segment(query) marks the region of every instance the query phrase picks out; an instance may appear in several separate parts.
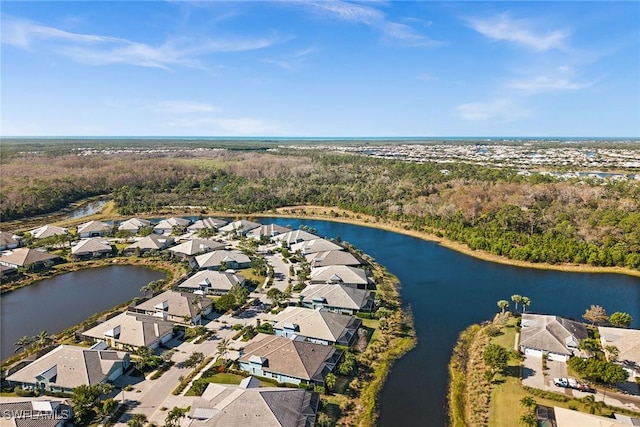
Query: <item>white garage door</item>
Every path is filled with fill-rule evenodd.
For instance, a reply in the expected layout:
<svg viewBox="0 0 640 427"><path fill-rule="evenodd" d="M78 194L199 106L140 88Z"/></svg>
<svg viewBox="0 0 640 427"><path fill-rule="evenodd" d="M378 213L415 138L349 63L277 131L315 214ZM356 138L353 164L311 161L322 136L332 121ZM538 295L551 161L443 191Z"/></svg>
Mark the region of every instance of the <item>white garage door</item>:
<svg viewBox="0 0 640 427"><path fill-rule="evenodd" d="M549 352L548 355L548 359L550 360L564 362L566 363L568 357L566 355L562 355L554 353Z"/></svg>
<svg viewBox="0 0 640 427"><path fill-rule="evenodd" d="M539 357L541 358L543 353L539 350L531 349L527 348L526 350L525 348L525 355Z"/></svg>

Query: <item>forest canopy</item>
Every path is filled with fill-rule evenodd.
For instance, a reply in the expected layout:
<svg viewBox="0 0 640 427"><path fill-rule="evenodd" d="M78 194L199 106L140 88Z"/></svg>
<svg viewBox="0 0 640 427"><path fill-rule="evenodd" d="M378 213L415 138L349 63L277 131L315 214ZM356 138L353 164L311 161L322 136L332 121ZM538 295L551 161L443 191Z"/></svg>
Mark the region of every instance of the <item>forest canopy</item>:
<svg viewBox="0 0 640 427"><path fill-rule="evenodd" d="M0 189L2 219L7 220L54 211L87 196L109 194L122 215L157 212L167 205L200 205L234 214L268 212L279 207L309 204L340 208L386 220L401 220L410 228L440 235L469 246L513 259L534 262L589 264L599 266L623 266L640 270L640 186L637 182L565 181L538 174L523 176L511 169L452 163L446 164L447 174L440 163L417 163L319 151L282 149L275 150L191 150L166 153L152 152L81 155L71 152L51 154L44 152L15 153L2 161L3 178Z"/></svg>

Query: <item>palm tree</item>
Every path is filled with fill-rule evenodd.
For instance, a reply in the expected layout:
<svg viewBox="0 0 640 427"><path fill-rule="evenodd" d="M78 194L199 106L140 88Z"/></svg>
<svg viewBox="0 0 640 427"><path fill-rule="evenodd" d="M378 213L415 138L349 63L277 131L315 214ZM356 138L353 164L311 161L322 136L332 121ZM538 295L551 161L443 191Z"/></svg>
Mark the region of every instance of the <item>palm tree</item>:
<svg viewBox="0 0 640 427"><path fill-rule="evenodd" d="M612 345L607 345L605 348L607 354L608 354L610 362L616 362L619 356L620 352L620 351L616 346Z"/></svg>
<svg viewBox="0 0 640 427"><path fill-rule="evenodd" d="M583 399L585 404L585 408L589 411L590 414L595 414L596 412L601 413L603 405L603 401L596 401L594 396L592 395L588 395Z"/></svg>
<svg viewBox="0 0 640 427"><path fill-rule="evenodd" d="M165 419L165 427L180 427L180 419L184 417L186 413L185 409L175 407L169 411Z"/></svg>
<svg viewBox="0 0 640 427"><path fill-rule="evenodd" d="M217 346L217 350L216 355L217 355L219 359L225 359L229 352L229 347L230 341L226 338L221 340L219 344Z"/></svg>
<svg viewBox="0 0 640 427"><path fill-rule="evenodd" d="M44 348L52 339L52 338L48 333L46 330L42 330L34 337L33 338L34 342L36 342L39 348Z"/></svg>
<svg viewBox="0 0 640 427"><path fill-rule="evenodd" d="M531 305L531 300L527 297L522 297L521 304L522 302L523 313L525 313L527 307Z"/></svg>
<svg viewBox="0 0 640 427"><path fill-rule="evenodd" d="M27 351L33 342L33 337L24 336L18 340L14 345L16 346L15 353L17 353L22 350L23 351Z"/></svg>
<svg viewBox="0 0 640 427"><path fill-rule="evenodd" d="M517 294L515 294L511 296L511 300L515 303L515 311L517 312L519 303L522 302L522 296Z"/></svg>
<svg viewBox="0 0 640 427"><path fill-rule="evenodd" d="M506 308L509 307L509 302L506 300L500 300L497 302L497 306L501 309L501 313L504 313Z"/></svg>
<svg viewBox="0 0 640 427"><path fill-rule="evenodd" d="M532 408L536 406L536 402L534 398L531 396L525 396L519 400L520 404L520 405L526 408Z"/></svg>
<svg viewBox="0 0 640 427"><path fill-rule="evenodd" d="M533 427L537 426L537 416L532 411L521 416L519 420L520 424L521 424L527 427Z"/></svg>
<svg viewBox="0 0 640 427"><path fill-rule="evenodd" d="M146 424L147 420L147 419L146 415L139 413L135 413L137 414L133 414L132 418L128 421L127 422L127 426L130 427L142 427Z"/></svg>

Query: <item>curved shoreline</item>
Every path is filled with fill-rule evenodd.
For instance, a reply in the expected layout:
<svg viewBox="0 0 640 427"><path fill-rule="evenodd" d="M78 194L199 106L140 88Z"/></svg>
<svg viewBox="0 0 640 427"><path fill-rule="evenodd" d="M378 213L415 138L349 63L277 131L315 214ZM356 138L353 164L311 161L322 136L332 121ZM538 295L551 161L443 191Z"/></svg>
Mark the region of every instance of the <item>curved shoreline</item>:
<svg viewBox="0 0 640 427"><path fill-rule="evenodd" d="M640 277L640 271L621 267L602 267L583 264L559 264L537 263L515 260L492 254L482 250L472 250L467 245L428 233L407 228L408 224L398 221L380 222L370 215L360 214L340 208L308 205L281 207L272 212L246 213L232 213L223 211L207 210L207 214L202 214L201 210L173 209L163 209L156 213L144 213L126 216L114 214L114 208L110 200L102 211L87 217L70 220L57 221L53 224L69 227L90 220L116 220L127 219L133 216L143 218L152 218L167 215L205 216L234 217L246 217L250 218L271 217L309 219L338 222L373 228L381 229L437 243L442 246L460 253L485 261L518 267L570 272L618 274Z"/></svg>
<svg viewBox="0 0 640 427"><path fill-rule="evenodd" d="M341 209L317 206L301 206L280 208L276 214L270 213L253 214L247 216L262 217L304 218L346 223L367 227L381 229L437 243L442 246L460 253L479 259L490 262L519 267L570 272L595 273L623 274L640 278L640 271L633 270L621 267L602 267L579 264L558 264L536 263L514 260L479 250L473 250L464 244L423 232L404 228L402 222L388 223L375 222L375 218ZM305 209L322 210L332 210L337 213L346 213L350 217L335 217L330 215L314 213L310 214L303 214L296 211Z"/></svg>

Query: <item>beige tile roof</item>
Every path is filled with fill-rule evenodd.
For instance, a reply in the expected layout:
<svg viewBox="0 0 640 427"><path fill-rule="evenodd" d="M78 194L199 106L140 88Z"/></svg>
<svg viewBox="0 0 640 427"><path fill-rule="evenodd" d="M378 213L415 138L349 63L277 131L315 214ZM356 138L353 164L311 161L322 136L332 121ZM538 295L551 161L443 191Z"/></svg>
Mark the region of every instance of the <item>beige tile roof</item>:
<svg viewBox="0 0 640 427"><path fill-rule="evenodd" d="M559 407L554 407L556 423L556 427L629 427L621 423L613 419L585 413Z"/></svg>
<svg viewBox="0 0 640 427"><path fill-rule="evenodd" d="M13 253L0 257L0 262L14 265L19 267L23 267L34 263L43 262L60 258L56 255L50 254L48 252L34 249L24 248L19 248L12 251Z"/></svg>
<svg viewBox="0 0 640 427"><path fill-rule="evenodd" d="M337 265L358 266L362 262L349 252L342 250L332 250L330 251L318 252L306 255L306 258L312 267L321 267L331 265Z"/></svg>
<svg viewBox="0 0 640 427"><path fill-rule="evenodd" d="M208 218L198 220L188 227L188 231L195 231L203 229L217 229L227 224L229 222L224 220L210 217Z"/></svg>
<svg viewBox="0 0 640 427"><path fill-rule="evenodd" d="M162 220L156 225L154 227L154 231L163 231L172 230L174 226L186 227L190 225L191 221L187 219L181 218L171 217L166 219Z"/></svg>
<svg viewBox="0 0 640 427"><path fill-rule="evenodd" d="M116 338L117 342L136 347L147 346L154 344L162 338L173 332L173 323L152 316L137 314L129 312L124 312L84 332L83 335L89 337L104 340L107 336L104 334L119 328L119 334Z"/></svg>
<svg viewBox="0 0 640 427"><path fill-rule="evenodd" d="M144 302L136 306L136 308L148 312L155 312L157 308L164 307L164 312L172 316L182 317L186 316L195 317L200 309L205 310L212 306L212 300L206 297L199 297L191 293L168 290L155 296ZM199 304L195 303L195 299L199 299Z"/></svg>
<svg viewBox="0 0 640 427"><path fill-rule="evenodd" d="M216 250L224 249L226 245L223 243L217 242L213 240L203 239L199 239L195 238L197 239L188 240L169 249L169 251L186 255L194 255L205 252Z"/></svg>
<svg viewBox="0 0 640 427"><path fill-rule="evenodd" d="M271 335L261 334L243 349L243 355L239 360L247 363L251 358L256 356L266 360L263 370L309 381L313 379L323 371L327 362L336 351L334 347L302 341L295 341L287 338Z"/></svg>
<svg viewBox="0 0 640 427"><path fill-rule="evenodd" d="M82 224L77 226L78 234L82 233L103 232L109 230L110 228L109 224L102 222L93 220Z"/></svg>
<svg viewBox="0 0 640 427"><path fill-rule="evenodd" d="M174 241L174 237L152 234L139 240L133 244L126 247L125 250L132 250L136 248L143 250L149 250L154 249L161 250L166 248L171 245Z"/></svg>
<svg viewBox="0 0 640 427"><path fill-rule="evenodd" d="M193 427L313 427L315 423L318 401L318 395L304 390L296 389L270 388L243 388L235 386L228 386L224 387L217 384L210 384L205 391L202 398L193 401L189 415L192 420L188 426Z"/></svg>
<svg viewBox="0 0 640 427"><path fill-rule="evenodd" d="M344 335L348 328L353 327L353 316L338 314L323 310L317 310L301 307L294 307L290 306L274 317L272 320L275 329L283 329L289 325L297 325L298 329L295 333L300 336L319 339L324 341L333 342L337 342Z"/></svg>
<svg viewBox="0 0 640 427"><path fill-rule="evenodd" d="M342 250L342 247L334 243L322 238L317 238L319 239L315 239L293 244L290 246L293 253L299 251L305 255L317 252L322 252L334 250Z"/></svg>
<svg viewBox="0 0 640 427"><path fill-rule="evenodd" d="M46 225L41 227L34 229L30 232L31 236L35 238L45 238L57 235L68 234L68 229L60 227L51 225Z"/></svg>
<svg viewBox="0 0 640 427"><path fill-rule="evenodd" d="M261 226L262 224L246 220L239 220L230 223L218 229L221 231L227 233L227 232L240 231L245 233L251 230Z"/></svg>
<svg viewBox="0 0 640 427"><path fill-rule="evenodd" d="M339 283L359 285L364 285L368 284L368 281L365 270L351 266L339 265L330 265L322 267L313 268L310 273L310 279L312 283Z"/></svg>
<svg viewBox="0 0 640 427"><path fill-rule="evenodd" d="M640 373L640 330L632 329L609 327L598 327L603 348L604 347L612 345L619 349L618 361L632 366L635 365L636 372Z"/></svg>
<svg viewBox="0 0 640 427"><path fill-rule="evenodd" d="M150 221L143 219L136 218L132 218L125 221L120 224L118 228L120 230L124 230L133 231L137 232L141 227L150 226Z"/></svg>
<svg viewBox="0 0 640 427"><path fill-rule="evenodd" d="M323 305L339 308L345 308L353 310L361 310L372 298L369 290L355 288L351 286L328 284L320 285L309 285L300 294L304 302L311 303L315 301L324 301Z"/></svg>
<svg viewBox="0 0 640 427"><path fill-rule="evenodd" d="M76 245L72 247L71 251L72 255L80 255L93 253L97 252L102 253L107 253L112 251L112 247L104 239L98 238L92 238L79 241Z"/></svg>
<svg viewBox="0 0 640 427"><path fill-rule="evenodd" d="M239 283L242 284L245 282L245 278L239 274L215 271L208 270L204 270L198 272L180 284L178 287L184 289L192 289L197 290L203 288L211 288L212 290L225 291L230 290L232 286Z"/></svg>
<svg viewBox="0 0 640 427"><path fill-rule="evenodd" d="M253 229L246 233L247 237L259 239L261 237L270 237L274 236L291 231L291 228L282 226L275 224L270 224L266 225L263 225L259 227Z"/></svg>
<svg viewBox="0 0 640 427"><path fill-rule="evenodd" d="M203 254L195 257L196 262L200 268L204 268L219 267L222 261L228 262L231 261L240 264L245 264L250 263L250 258L246 255L238 251L216 250L215 251Z"/></svg>
<svg viewBox="0 0 640 427"><path fill-rule="evenodd" d="M18 236L15 236L11 233L3 231L0 231L0 246L18 245L18 240L15 238Z"/></svg>
<svg viewBox="0 0 640 427"><path fill-rule="evenodd" d="M68 345L61 345L7 378L9 381L27 383L36 383L36 377L46 372L50 372L55 367L54 374L50 383L59 387L73 388L83 384L90 385L101 384L115 368L121 364L127 353L110 350L92 350L88 348Z"/></svg>
<svg viewBox="0 0 640 427"><path fill-rule="evenodd" d="M301 242L306 241L317 239L320 237L316 235L303 230L294 230L273 237L272 240L274 241L281 242L283 241L290 245Z"/></svg>

